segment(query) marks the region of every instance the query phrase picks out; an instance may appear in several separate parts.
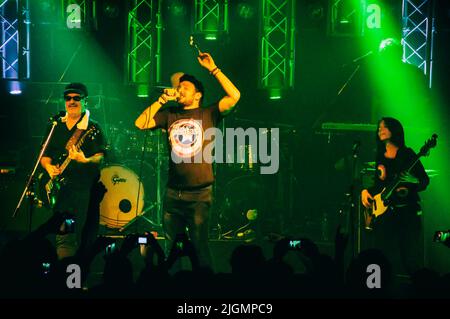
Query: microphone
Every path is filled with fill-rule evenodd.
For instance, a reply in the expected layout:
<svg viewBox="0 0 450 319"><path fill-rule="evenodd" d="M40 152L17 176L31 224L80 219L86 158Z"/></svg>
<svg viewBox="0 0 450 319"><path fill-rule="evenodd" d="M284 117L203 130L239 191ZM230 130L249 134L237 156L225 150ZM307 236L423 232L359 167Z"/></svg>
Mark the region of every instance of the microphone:
<svg viewBox="0 0 450 319"><path fill-rule="evenodd" d="M170 97L175 97L177 101L180 96L180 95L179 91L176 88L168 87L166 88L159 88L158 90L161 94L165 94L169 96Z"/></svg>
<svg viewBox="0 0 450 319"><path fill-rule="evenodd" d="M172 87L166 86L154 86L154 90L157 92L162 94L162 92L163 94L165 89L169 89Z"/></svg>
<svg viewBox="0 0 450 319"><path fill-rule="evenodd" d="M49 121L53 122L56 121L62 117L64 117L66 113L65 111L59 111L59 113L55 115L50 117L49 120Z"/></svg>

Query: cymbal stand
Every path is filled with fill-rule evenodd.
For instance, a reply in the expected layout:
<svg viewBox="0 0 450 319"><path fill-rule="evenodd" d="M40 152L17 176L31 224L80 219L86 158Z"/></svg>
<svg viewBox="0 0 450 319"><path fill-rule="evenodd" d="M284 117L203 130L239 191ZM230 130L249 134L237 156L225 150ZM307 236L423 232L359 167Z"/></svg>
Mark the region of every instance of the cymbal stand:
<svg viewBox="0 0 450 319"><path fill-rule="evenodd" d="M157 202L152 204L148 207L143 210L142 214L138 215L139 204L136 205L136 216L131 221L121 228L120 227L119 232L122 232L128 228L140 219L144 220L153 227L162 228L162 223L160 213L161 209L160 182L161 178L160 151L160 141L159 143L160 133L158 136L158 143L157 148L158 152L157 157L157 176L156 180L157 184ZM143 165L145 156L147 149L147 141L150 129L145 132L143 141L142 154L140 162L141 163L139 171L139 184L137 198L136 203L139 203L139 199L141 195L141 181L143 181ZM145 214L155 208L156 206L156 222L145 216ZM137 232L137 229L134 230Z"/></svg>

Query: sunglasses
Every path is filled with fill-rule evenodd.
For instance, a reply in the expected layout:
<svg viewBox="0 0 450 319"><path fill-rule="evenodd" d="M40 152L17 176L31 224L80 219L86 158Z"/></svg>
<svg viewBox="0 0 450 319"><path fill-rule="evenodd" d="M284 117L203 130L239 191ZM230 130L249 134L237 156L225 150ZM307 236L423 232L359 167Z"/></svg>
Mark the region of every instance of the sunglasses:
<svg viewBox="0 0 450 319"><path fill-rule="evenodd" d="M66 101L70 101L72 99L75 101L81 101L82 97L80 96L64 96L64 100Z"/></svg>

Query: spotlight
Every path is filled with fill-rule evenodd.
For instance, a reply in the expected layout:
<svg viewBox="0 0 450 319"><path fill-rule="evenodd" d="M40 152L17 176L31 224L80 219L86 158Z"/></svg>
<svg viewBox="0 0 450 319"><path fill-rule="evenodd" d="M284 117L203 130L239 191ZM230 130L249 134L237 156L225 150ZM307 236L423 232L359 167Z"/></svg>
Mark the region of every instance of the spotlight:
<svg viewBox="0 0 450 319"><path fill-rule="evenodd" d="M269 89L269 99L273 100L277 100L282 98L282 90L278 88L273 88Z"/></svg>
<svg viewBox="0 0 450 319"><path fill-rule="evenodd" d="M255 9L250 5L246 3L240 3L238 6L238 12L240 17L244 19L252 19L255 14Z"/></svg>
<svg viewBox="0 0 450 319"><path fill-rule="evenodd" d="M137 89L137 97L142 98L147 98L149 95L149 88L147 84L138 84Z"/></svg>
<svg viewBox="0 0 450 319"><path fill-rule="evenodd" d="M217 40L217 36L214 34L206 34L205 36L205 40L207 40L212 41Z"/></svg>
<svg viewBox="0 0 450 319"><path fill-rule="evenodd" d="M18 95L22 94L21 83L18 81L11 81L8 83L9 89L9 93L12 95Z"/></svg>
<svg viewBox="0 0 450 319"><path fill-rule="evenodd" d="M312 23L316 23L321 22L324 17L324 14L325 10L323 4L315 2L313 3L308 5L307 10L307 14L309 19Z"/></svg>
<svg viewBox="0 0 450 319"><path fill-rule="evenodd" d="M187 10L185 4L184 6L183 1L178 0L174 0L169 6L169 10L173 15L178 17L183 16L184 16L187 14Z"/></svg>
<svg viewBox="0 0 450 319"><path fill-rule="evenodd" d="M403 52L403 48L401 44L397 39L393 38L386 38L381 41L379 45L378 50L379 54L383 56L385 60L386 59L397 60L401 60L402 58Z"/></svg>
<svg viewBox="0 0 450 319"><path fill-rule="evenodd" d="M119 14L119 9L117 4L111 1L108 1L103 4L103 9L104 15L108 17L109 18L117 18Z"/></svg>
<svg viewBox="0 0 450 319"><path fill-rule="evenodd" d="M246 218L250 221L253 221L257 219L258 215L258 210L256 209L252 209L248 210L246 214Z"/></svg>

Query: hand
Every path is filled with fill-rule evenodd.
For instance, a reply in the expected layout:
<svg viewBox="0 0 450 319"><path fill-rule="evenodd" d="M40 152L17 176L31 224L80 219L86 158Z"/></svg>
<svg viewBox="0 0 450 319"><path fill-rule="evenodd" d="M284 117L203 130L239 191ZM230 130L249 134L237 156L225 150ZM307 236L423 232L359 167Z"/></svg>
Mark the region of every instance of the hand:
<svg viewBox="0 0 450 319"><path fill-rule="evenodd" d="M204 53L200 52L199 56L197 58L201 66L202 66L208 70L210 72L217 67L213 59L209 53Z"/></svg>
<svg viewBox="0 0 450 319"><path fill-rule="evenodd" d="M179 97L179 93L177 89L173 88L166 88L168 89L164 89L164 93L162 94L158 100L161 105L162 103L162 105L168 102L169 101L176 101Z"/></svg>
<svg viewBox="0 0 450 319"><path fill-rule="evenodd" d="M66 224L65 223L66 219L73 219L76 217L72 214L70 214L66 212L62 213L56 212L55 213L47 222L47 228L49 233L67 234Z"/></svg>
<svg viewBox="0 0 450 319"><path fill-rule="evenodd" d="M51 179L52 178L60 174L61 174L61 172L58 166L52 165L53 164L48 164L45 168L48 173Z"/></svg>
<svg viewBox="0 0 450 319"><path fill-rule="evenodd" d="M77 150L77 149L74 144L72 146L69 150L69 158L76 161L80 163L87 163L89 162L87 158L85 156L83 151L81 150Z"/></svg>
<svg viewBox="0 0 450 319"><path fill-rule="evenodd" d="M148 242L143 251L143 255L145 258L146 264L151 267L155 266L153 263L153 257L155 253L157 256L157 265L158 267L164 265L165 259L165 255L163 250L152 233L146 232L145 232Z"/></svg>
<svg viewBox="0 0 450 319"><path fill-rule="evenodd" d="M363 189L361 193L361 200L363 205L367 208L371 207L373 199L372 195L369 193L367 189Z"/></svg>
<svg viewBox="0 0 450 319"><path fill-rule="evenodd" d="M107 246L112 244L116 242L116 239L109 237L102 236L98 236L95 240L91 248L94 256L101 252L105 250Z"/></svg>
<svg viewBox="0 0 450 319"><path fill-rule="evenodd" d="M127 256L132 250L138 246L137 241L138 243L138 238L139 236L135 234L130 234L126 236L122 244L120 251L124 256Z"/></svg>
<svg viewBox="0 0 450 319"><path fill-rule="evenodd" d="M400 181L408 183L417 184L419 183L419 179L408 172L402 172L400 175Z"/></svg>

